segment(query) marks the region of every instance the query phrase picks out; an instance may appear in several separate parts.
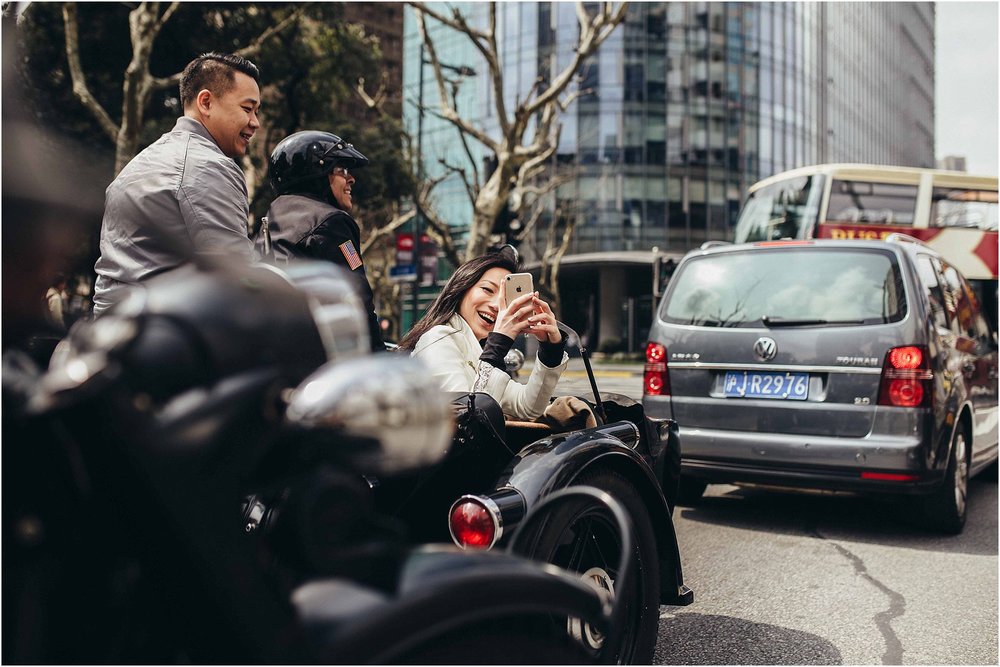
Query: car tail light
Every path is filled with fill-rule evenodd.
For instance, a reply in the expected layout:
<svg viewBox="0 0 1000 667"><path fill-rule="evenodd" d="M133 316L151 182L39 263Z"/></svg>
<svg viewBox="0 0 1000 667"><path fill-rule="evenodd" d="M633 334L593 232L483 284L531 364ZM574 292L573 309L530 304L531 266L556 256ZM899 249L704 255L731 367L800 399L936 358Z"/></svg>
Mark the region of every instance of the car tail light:
<svg viewBox="0 0 1000 667"><path fill-rule="evenodd" d="M496 507L491 507L490 499L477 496L465 495L460 498L452 505L449 515L449 529L454 543L461 548L482 549L490 549L500 537L501 529L501 522L499 512Z"/></svg>
<svg viewBox="0 0 1000 667"><path fill-rule="evenodd" d="M934 373L930 368L927 350L921 346L903 346L890 349L886 356L882 372L879 394L878 405L898 407L919 407L931 405Z"/></svg>
<svg viewBox="0 0 1000 667"><path fill-rule="evenodd" d="M670 395L670 390L666 358L666 349L661 343L649 342L646 348L646 361L644 371L643 391L644 395Z"/></svg>

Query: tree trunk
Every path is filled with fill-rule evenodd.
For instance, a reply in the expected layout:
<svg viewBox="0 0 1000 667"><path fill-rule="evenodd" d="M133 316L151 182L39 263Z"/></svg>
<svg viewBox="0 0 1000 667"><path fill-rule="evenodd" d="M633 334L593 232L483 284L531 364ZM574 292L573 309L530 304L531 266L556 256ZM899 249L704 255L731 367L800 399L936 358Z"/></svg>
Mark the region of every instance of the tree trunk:
<svg viewBox="0 0 1000 667"><path fill-rule="evenodd" d="M126 70L123 85L122 119L116 140L115 175L137 154L144 114L152 89L152 78L149 72L149 63L154 42L159 31L159 2L143 2L129 14L130 33L133 50L133 56Z"/></svg>

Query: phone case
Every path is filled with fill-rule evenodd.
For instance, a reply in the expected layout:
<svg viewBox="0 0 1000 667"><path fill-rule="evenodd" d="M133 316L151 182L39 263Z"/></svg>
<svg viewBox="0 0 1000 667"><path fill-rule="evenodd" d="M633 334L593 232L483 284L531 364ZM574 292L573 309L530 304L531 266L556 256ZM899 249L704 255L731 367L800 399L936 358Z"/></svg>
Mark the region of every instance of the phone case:
<svg viewBox="0 0 1000 667"><path fill-rule="evenodd" d="M532 280L531 274L527 273L507 275L504 283L506 303L509 304L518 297L533 291Z"/></svg>

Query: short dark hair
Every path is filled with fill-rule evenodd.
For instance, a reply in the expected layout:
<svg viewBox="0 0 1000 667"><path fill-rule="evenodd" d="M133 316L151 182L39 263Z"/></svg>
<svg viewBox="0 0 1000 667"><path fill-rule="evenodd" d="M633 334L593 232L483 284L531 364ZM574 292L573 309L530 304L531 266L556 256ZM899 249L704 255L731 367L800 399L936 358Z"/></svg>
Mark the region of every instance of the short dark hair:
<svg viewBox="0 0 1000 667"><path fill-rule="evenodd" d="M249 76L259 83L259 70L254 63L238 55L210 52L201 55L190 62L183 70L180 81L180 96L182 105L185 109L191 104L201 90L207 89L216 95L223 95L232 87L237 71Z"/></svg>
<svg viewBox="0 0 1000 667"><path fill-rule="evenodd" d="M520 257L511 245L505 245L489 249L485 254L468 261L459 267L448 280L441 293L435 300L426 313L406 335L397 347L405 351L412 351L422 335L435 326L447 323L458 311L466 292L477 284L484 274L492 268L499 267L514 273L518 271L521 265Z"/></svg>

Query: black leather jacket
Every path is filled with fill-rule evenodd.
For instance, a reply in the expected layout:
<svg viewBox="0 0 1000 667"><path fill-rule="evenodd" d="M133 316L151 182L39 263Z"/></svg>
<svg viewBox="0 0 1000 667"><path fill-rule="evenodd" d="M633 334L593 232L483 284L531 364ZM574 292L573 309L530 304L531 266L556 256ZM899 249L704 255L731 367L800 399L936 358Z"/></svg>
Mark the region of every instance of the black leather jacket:
<svg viewBox="0 0 1000 667"><path fill-rule="evenodd" d="M308 195L288 194L280 196L272 202L267 214L268 225L275 262L280 264L295 258L305 258L332 261L351 273L355 279L356 287L369 317L369 327L372 351L385 351L373 300L373 293L367 278L360 254L360 228L354 219L346 212L325 200ZM257 250L263 254L262 234L257 240Z"/></svg>

